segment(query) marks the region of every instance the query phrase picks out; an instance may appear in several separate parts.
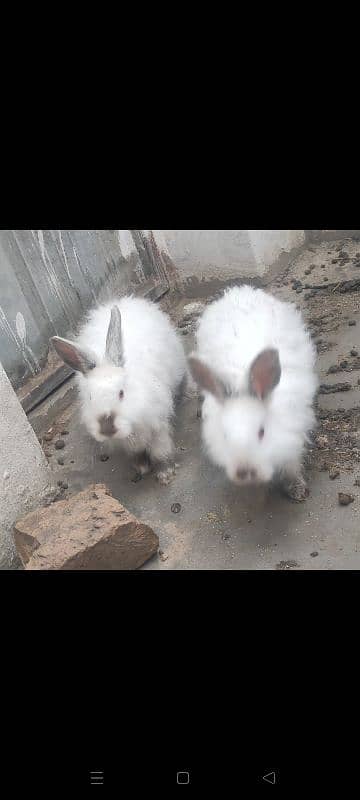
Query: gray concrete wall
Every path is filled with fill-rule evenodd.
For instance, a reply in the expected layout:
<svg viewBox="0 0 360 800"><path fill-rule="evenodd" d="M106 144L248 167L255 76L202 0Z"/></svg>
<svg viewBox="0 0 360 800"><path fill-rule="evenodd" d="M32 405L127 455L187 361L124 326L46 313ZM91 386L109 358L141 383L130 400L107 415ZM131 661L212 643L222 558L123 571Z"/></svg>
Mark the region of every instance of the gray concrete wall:
<svg viewBox="0 0 360 800"><path fill-rule="evenodd" d="M27 419L1 364L0 365L0 450L1 456L0 479L0 569L12 567L15 559L15 550L12 533L12 527L17 518L30 509L32 503L38 504L40 495L45 491L49 484L51 475L46 459L34 432Z"/></svg>
<svg viewBox="0 0 360 800"><path fill-rule="evenodd" d="M194 278L200 281L226 280L239 278L243 279L264 276L271 267L283 254L287 254L303 245L305 241L305 230L163 230L163 235L169 255L175 264L184 284Z"/></svg>

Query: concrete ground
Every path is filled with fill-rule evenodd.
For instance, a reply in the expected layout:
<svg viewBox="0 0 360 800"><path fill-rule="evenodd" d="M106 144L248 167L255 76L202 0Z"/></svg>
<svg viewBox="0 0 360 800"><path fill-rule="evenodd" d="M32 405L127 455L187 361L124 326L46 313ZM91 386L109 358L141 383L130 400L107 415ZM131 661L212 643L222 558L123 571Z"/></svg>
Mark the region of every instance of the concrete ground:
<svg viewBox="0 0 360 800"><path fill-rule="evenodd" d="M131 482L129 464L120 453L104 461L100 460L103 450L91 440L79 424L77 403L73 402L54 424L55 433L66 429L64 450L54 450L56 436L44 445L54 470L54 478L68 483L66 493L78 491L90 482L105 482L118 499L135 515L152 526L160 538L160 555L153 558L143 569L225 569L360 569L360 487L354 484L360 477L359 423L360 415L360 357L351 354L351 350L360 352L360 243L350 240L319 243L303 251L283 273L267 289L283 299L291 299L301 307L316 341L319 353L318 366L321 384L349 383L351 387L348 391L320 394L318 400L319 424L309 456L309 498L302 504L294 504L276 491L242 490L230 484L223 473L209 463L201 451L200 428L195 397L187 396L179 407L175 432L178 468L173 484L162 488L151 475L136 483ZM193 345L193 325L183 322L183 306L190 301L168 297L165 305L184 333L184 343L189 353ZM339 505L338 492L351 493L355 501L346 506ZM333 481L328 475L337 466L340 473ZM294 278L302 283L295 290L291 285Z"/></svg>

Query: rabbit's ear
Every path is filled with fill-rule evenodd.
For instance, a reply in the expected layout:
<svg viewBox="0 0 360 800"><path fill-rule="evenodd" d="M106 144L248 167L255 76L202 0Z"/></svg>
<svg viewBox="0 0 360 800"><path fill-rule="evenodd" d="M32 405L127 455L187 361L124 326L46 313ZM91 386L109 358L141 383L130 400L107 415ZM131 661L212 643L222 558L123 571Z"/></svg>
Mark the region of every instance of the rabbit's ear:
<svg viewBox="0 0 360 800"><path fill-rule="evenodd" d="M89 351L87 352L79 348L72 342L66 339L57 336L53 336L51 341L56 351L65 363L73 369L81 372L85 374L90 370L95 368L96 364L95 355Z"/></svg>
<svg viewBox="0 0 360 800"><path fill-rule="evenodd" d="M281 369L278 350L274 349L265 349L254 360L250 368L249 385L250 393L256 396L260 399L264 399L275 387L279 383L281 375Z"/></svg>
<svg viewBox="0 0 360 800"><path fill-rule="evenodd" d="M122 341L121 318L121 314L118 306L114 305L111 310L111 314L106 341L106 351L105 356L112 364L119 367L124 365L123 345Z"/></svg>
<svg viewBox="0 0 360 800"><path fill-rule="evenodd" d="M205 364L194 356L190 356L188 360L191 373L193 378L202 390L208 391L220 401L224 400L227 394L226 388L221 379Z"/></svg>

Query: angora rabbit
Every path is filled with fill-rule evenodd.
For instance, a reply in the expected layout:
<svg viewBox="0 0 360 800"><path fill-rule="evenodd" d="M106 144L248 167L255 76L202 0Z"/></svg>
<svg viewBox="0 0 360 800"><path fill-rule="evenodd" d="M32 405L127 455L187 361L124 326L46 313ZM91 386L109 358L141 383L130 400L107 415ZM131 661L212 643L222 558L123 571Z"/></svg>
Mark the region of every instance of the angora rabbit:
<svg viewBox="0 0 360 800"><path fill-rule="evenodd" d="M238 485L261 483L279 480L287 494L294 500L302 501L308 493L302 470L302 461L304 446L315 421L312 405L317 383L315 372L315 350L300 314L293 305L280 301L261 290L244 286L227 290L222 298L208 306L198 324L196 353L189 359L190 369L204 396L202 412L202 437L210 459L225 470L230 480Z"/></svg>
<svg viewBox="0 0 360 800"><path fill-rule="evenodd" d="M151 302L138 297L123 297L101 306L92 311L74 343L58 336L52 337L53 345L63 361L77 371L83 421L89 433L99 442L109 441L119 445L131 455L138 475L144 474L154 465L160 483L167 484L175 470L173 462L172 416L174 412L174 399L185 379L187 369L186 360L181 342L167 315Z"/></svg>

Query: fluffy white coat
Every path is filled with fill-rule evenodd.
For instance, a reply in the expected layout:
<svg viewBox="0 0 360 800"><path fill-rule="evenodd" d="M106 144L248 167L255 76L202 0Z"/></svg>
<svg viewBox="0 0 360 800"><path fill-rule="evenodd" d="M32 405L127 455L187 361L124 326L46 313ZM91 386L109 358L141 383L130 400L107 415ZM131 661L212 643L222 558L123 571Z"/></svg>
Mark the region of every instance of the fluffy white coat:
<svg viewBox="0 0 360 800"><path fill-rule="evenodd" d="M147 449L155 460L167 459L171 454L172 444L170 424L174 409L174 397L186 371L186 360L181 342L167 315L151 302L144 299L130 296L114 300L93 310L81 330L75 344L86 352L92 352L96 358L96 368L84 374L77 373L82 411L82 419L90 434L98 441L103 441L107 438L100 433L98 420L101 415L113 415L117 431L110 441L119 444L130 453L136 454ZM105 359L106 338L111 314L111 307L118 305L121 315L122 345L124 356L124 367L115 367Z"/></svg>
<svg viewBox="0 0 360 800"><path fill-rule="evenodd" d="M196 338L197 348L196 357L210 367L229 389L229 396L222 403L211 393L204 391L202 434L204 445L211 460L224 469L231 480L238 483L238 471L243 467L255 471L259 482L268 482L278 473L285 473L290 477L299 474L304 446L309 430L316 424L312 404L317 385L315 370L315 349L304 326L301 315L293 305L282 302L261 290L245 286L227 290L223 297L209 306L200 320ZM266 348L276 348L279 353L281 372L280 382L263 401L249 394L249 368L256 356Z"/></svg>

